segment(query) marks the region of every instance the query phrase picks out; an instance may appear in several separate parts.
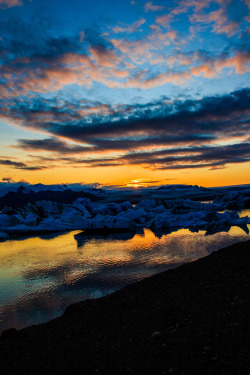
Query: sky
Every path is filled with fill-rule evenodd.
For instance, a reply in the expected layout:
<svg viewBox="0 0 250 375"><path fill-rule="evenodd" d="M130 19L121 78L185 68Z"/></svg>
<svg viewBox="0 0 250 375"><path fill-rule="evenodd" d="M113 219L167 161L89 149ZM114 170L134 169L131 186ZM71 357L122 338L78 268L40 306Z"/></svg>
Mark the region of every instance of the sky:
<svg viewBox="0 0 250 375"><path fill-rule="evenodd" d="M250 95L249 0L158 0L154 1L72 0L0 0L0 180L27 181L31 183L98 183L102 185L143 186L177 183L218 186L250 183L250 127L249 123Z"/></svg>

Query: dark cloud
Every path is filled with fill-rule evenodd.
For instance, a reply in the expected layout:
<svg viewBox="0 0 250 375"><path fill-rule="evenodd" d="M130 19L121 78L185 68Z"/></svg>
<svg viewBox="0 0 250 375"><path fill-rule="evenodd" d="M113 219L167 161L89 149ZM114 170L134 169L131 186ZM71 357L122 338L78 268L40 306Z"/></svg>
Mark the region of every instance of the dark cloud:
<svg viewBox="0 0 250 375"><path fill-rule="evenodd" d="M26 165L25 167L21 168L22 169L29 171L36 171L48 169L50 167L42 166L30 166Z"/></svg>
<svg viewBox="0 0 250 375"><path fill-rule="evenodd" d="M21 169L26 167L25 163L21 162L17 162L12 160L6 159L2 159L1 161L0 159L0 164L3 165L10 166L18 168L22 168Z"/></svg>
<svg viewBox="0 0 250 375"><path fill-rule="evenodd" d="M246 132L249 128L247 113L249 110L249 98L250 90L242 90L225 96L205 98L199 101L190 100L185 102L176 103L173 105L163 105L160 112L149 111L149 113L142 112L141 116L131 117L127 119L121 119L117 121L111 121L88 124L83 121L80 121L74 124L62 124L58 123L50 124L50 132L56 135L63 136L78 141L83 141L87 138L108 137L128 137L132 134L140 133L160 136L181 137L187 137L191 136L198 137L214 136L215 132L227 133L230 132L239 132L239 124L241 132Z"/></svg>
<svg viewBox="0 0 250 375"><path fill-rule="evenodd" d="M10 62L23 57L37 58L42 57L56 57L68 52L78 52L82 51L83 46L79 41L79 37L77 33L69 35L62 34L56 27L54 22L50 19L42 16L35 15L33 19L28 21L23 19L20 17L14 17L0 22L0 27L2 31L2 38L0 39L1 55L3 57Z"/></svg>
<svg viewBox="0 0 250 375"><path fill-rule="evenodd" d="M146 70L141 64L137 65L135 56L135 67L127 62L132 58L129 46L134 50L135 55L138 49L143 49L140 42L135 37L135 41L119 40L109 39L100 30L100 26L78 30L68 29L56 24L55 20L38 12L32 17L18 17L6 18L0 21L1 36L0 41L0 97L18 96L27 95L27 93L54 91L63 89L64 85L78 84L80 86L89 87L94 82L98 82L108 87L134 87L147 89L168 83L179 84L191 79L191 77L203 75L207 78L212 78L222 69L232 66L238 75L248 72L247 63L250 57L247 53L247 36L243 39L244 30L239 36L236 47L235 41L224 51L216 53L203 50L198 50L194 52L185 51L181 54L176 48L172 50L168 57L181 65L183 60L185 70L176 69L170 62L170 69L162 68L158 71L149 66ZM149 41L145 39L145 48L150 50L150 56L155 48L154 43L146 48ZM162 48L161 33L154 36L159 37L158 44ZM239 12L238 7L232 7L238 11L232 13L235 18ZM146 65L147 51L144 49L143 53ZM155 61L159 60L158 52L155 51ZM209 65L207 67L199 66L204 63ZM245 6L241 2L242 10ZM153 56L149 63L153 63ZM137 43L133 48L133 42ZM184 57L180 59L180 55Z"/></svg>
<svg viewBox="0 0 250 375"><path fill-rule="evenodd" d="M37 166L27 165L26 163L15 161L8 159L1 159L0 161L0 165L2 165L15 168L18 169L29 170L31 171L47 169L46 168L45 166Z"/></svg>
<svg viewBox="0 0 250 375"><path fill-rule="evenodd" d="M243 163L249 161L249 141L250 127L249 123L250 101L250 89L243 89L225 95L208 97L197 100L186 99L172 102L163 99L151 103L131 106L115 106L86 102L82 108L81 103L68 103L61 105L52 101L41 101L37 103L30 101L14 102L12 108L8 109L8 117L17 120L26 127L36 127L48 133L52 136L43 140L19 140L17 147L25 150L44 151L54 154L54 159L38 158L36 163L57 162L75 165L96 166L109 166L129 164L146 166L155 169L172 169L208 167L216 168L232 163ZM98 108L105 111L104 115L92 115L91 108L98 112ZM241 143L235 143L235 138L241 139ZM85 110L88 115L80 117ZM120 155L112 155L116 150ZM102 156L102 152L110 154Z"/></svg>
<svg viewBox="0 0 250 375"><path fill-rule="evenodd" d="M62 88L66 84L73 84L77 82L83 85L89 85L92 81L92 75L96 77L96 71L103 66L109 67L116 59L112 43L107 41L95 31L90 29L82 32L82 39L78 30L72 30L68 33L54 25L51 19L36 14L34 19L25 20L20 17L12 18L0 21L0 28L2 31L0 41L0 97L17 96L25 95L29 92L38 92L42 93L51 90L55 91ZM82 76L82 70L85 70L85 75L89 75L85 80ZM77 66L79 70L75 70Z"/></svg>
<svg viewBox="0 0 250 375"><path fill-rule="evenodd" d="M2 182L14 183L15 181L11 178L13 177L3 177L2 180Z"/></svg>
<svg viewBox="0 0 250 375"><path fill-rule="evenodd" d="M47 138L49 139L37 140L27 140L23 139L18 141L18 145L15 147L26 150L41 151L46 151L54 153L63 154L77 154L88 153L95 148L91 147L86 147L75 145L69 145L68 143L55 138Z"/></svg>
<svg viewBox="0 0 250 375"><path fill-rule="evenodd" d="M101 35L96 29L92 28L88 28L84 30L84 41L94 48L95 48L105 53L105 51L109 50L114 48L112 43Z"/></svg>
<svg viewBox="0 0 250 375"><path fill-rule="evenodd" d="M57 154L79 154L77 155L111 151L125 151L146 146L171 146L174 144L185 144L190 143L194 144L198 143L199 144L203 141L209 142L217 138L213 135L204 137L197 135L187 135L182 137L174 136L158 137L150 136L146 138L136 139L85 139L95 145L84 146L78 145L73 145L61 140L54 138L48 138L40 140L20 139L15 147L14 145L13 147L25 150L51 152ZM137 153L137 157L139 157L141 153Z"/></svg>
<svg viewBox="0 0 250 375"><path fill-rule="evenodd" d="M201 168L208 167L212 169L224 168L227 164L244 163L250 161L250 142L244 142L242 143L220 146L221 145L205 146L199 146L165 149L157 151L131 152L119 157L91 158L62 157L58 157L57 162L63 165L67 165L90 167L106 167L128 165L140 165L147 168L156 169L172 169ZM39 162L40 157L36 158Z"/></svg>
<svg viewBox="0 0 250 375"><path fill-rule="evenodd" d="M148 103L123 104L117 105L99 101L92 101L79 97L82 88L92 88L91 95L95 94L95 86L100 88L98 95L121 92L129 96L133 89L148 89L166 84L181 84L199 77L203 79L228 78L240 75L245 79L250 60L249 31L246 26L247 1L183 1L170 7L167 14L161 14L153 24L141 18L128 27L118 23L116 27L102 27L103 23L98 19L95 24L87 22L91 27L83 27L77 22L68 25L62 27L64 20L49 13L46 7L25 9L6 11L0 21L0 118L30 130L46 134L45 139L20 139L14 147L31 152L24 161L0 156L0 164L14 168L29 170L40 170L61 165L80 167L116 166L127 164L140 165L154 169L173 169L209 167L213 169L222 168L230 163L243 163L249 161L249 127L250 89L243 89L226 94L195 99L188 98L184 89L176 101L166 96ZM182 45L183 31L177 29L177 23L171 30L164 29L175 19L181 20L183 14L186 19L182 26L190 28ZM26 4L18 0L3 0L5 4ZM143 33L137 34L135 29L145 23ZM79 86L75 93L71 85ZM208 34L207 40L204 34L205 29ZM132 31L134 35L124 35ZM120 36L114 35L122 32Z"/></svg>
<svg viewBox="0 0 250 375"><path fill-rule="evenodd" d="M79 142L86 142L90 144L104 145L105 141L115 142L124 141L135 141L149 143L151 139L159 144L159 137L165 137L173 143L184 140L191 143L196 140L205 142L222 136L237 135L249 133L249 109L250 89L244 89L224 95L208 97L198 100L175 101L167 104L163 101L154 104L136 105L126 111L126 105L122 109L114 108L113 113L108 112L106 116L88 115L81 117L81 107L76 104L68 108L65 104L61 107L49 102L39 102L38 108L34 102L16 102L7 110L3 108L5 115L20 121L27 127L40 129L54 135L64 137Z"/></svg>

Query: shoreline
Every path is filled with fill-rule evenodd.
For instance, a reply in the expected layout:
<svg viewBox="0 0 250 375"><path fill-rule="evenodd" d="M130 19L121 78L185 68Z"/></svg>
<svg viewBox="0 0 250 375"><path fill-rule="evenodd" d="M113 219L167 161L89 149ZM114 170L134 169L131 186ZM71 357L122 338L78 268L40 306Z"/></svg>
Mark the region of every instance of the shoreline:
<svg viewBox="0 0 250 375"><path fill-rule="evenodd" d="M87 374L168 374L247 374L250 368L250 321L250 241L243 241L212 253L208 256L139 281L102 298L80 302L68 307L61 317L40 325L25 328L19 331L11 330L5 331L0 340L0 364L4 374L57 374L62 373Z"/></svg>

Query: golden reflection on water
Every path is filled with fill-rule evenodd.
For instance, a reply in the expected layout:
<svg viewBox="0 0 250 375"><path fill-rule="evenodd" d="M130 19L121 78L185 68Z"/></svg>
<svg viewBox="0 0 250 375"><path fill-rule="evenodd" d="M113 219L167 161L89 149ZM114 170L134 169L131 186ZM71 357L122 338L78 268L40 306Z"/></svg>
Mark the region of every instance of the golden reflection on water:
<svg viewBox="0 0 250 375"><path fill-rule="evenodd" d="M234 226L232 227L231 227L228 233L229 233L229 235L233 237L240 236L244 233L243 229L239 227ZM247 225L247 226L250 231L250 225Z"/></svg>
<svg viewBox="0 0 250 375"><path fill-rule="evenodd" d="M144 257L144 263L152 265L171 262L180 262L197 258L201 241L204 248L202 252L206 254L206 242L210 242L211 236L204 237L205 232L192 233L187 229L182 229L163 236L159 238L149 229L144 229L144 234L135 234L134 237L125 241L113 239L95 239L97 238L87 239L82 246L78 247L74 235L81 233L81 231L76 231L60 235L50 239L45 239L37 237L30 238L18 241L13 240L0 243L0 281L13 275L14 278L31 270L35 276L36 270L47 269L54 269L60 266L68 265L74 268L84 263L85 268L83 273L92 272L100 265L117 265L133 261L136 262L136 258ZM233 237L244 236L244 231L238 227L231 227L228 233L218 233L214 235L215 239L222 236ZM78 277L79 270L71 270L67 269L67 278L68 282L75 277Z"/></svg>
<svg viewBox="0 0 250 375"><path fill-rule="evenodd" d="M227 232L218 233L205 237L205 232L193 233L186 229L180 229L169 234L159 233L154 234L149 228L140 233L135 234L132 238L126 239L111 237L103 238L82 236L81 231L75 231L54 236L35 237L19 240L11 240L0 243L0 331L11 326L21 327L48 320L62 313L66 306L79 300L101 296L111 292L127 284L158 272L207 255L218 248L226 246L234 242L250 238L241 228L233 227Z"/></svg>

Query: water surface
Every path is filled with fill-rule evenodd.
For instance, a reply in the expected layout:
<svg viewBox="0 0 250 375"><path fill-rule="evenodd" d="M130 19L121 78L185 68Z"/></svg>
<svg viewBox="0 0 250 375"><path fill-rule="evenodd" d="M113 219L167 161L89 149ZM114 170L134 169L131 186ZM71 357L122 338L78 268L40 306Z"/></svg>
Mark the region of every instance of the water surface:
<svg viewBox="0 0 250 375"><path fill-rule="evenodd" d="M242 240L250 239L243 229L236 227L232 227L229 231L206 236L205 232L193 233L184 228L169 234L157 232L157 236L148 229L143 229L141 233L133 234L112 235L105 238L84 236L80 230L68 233L29 238L21 238L0 243L0 331L7 328L14 327L19 328L47 321L62 314L66 307L75 302L90 298L97 298L112 292L128 284L162 271L207 255L220 248ZM240 216L250 215L250 210L244 210Z"/></svg>

